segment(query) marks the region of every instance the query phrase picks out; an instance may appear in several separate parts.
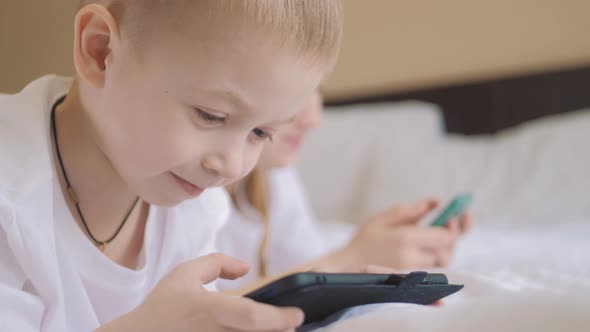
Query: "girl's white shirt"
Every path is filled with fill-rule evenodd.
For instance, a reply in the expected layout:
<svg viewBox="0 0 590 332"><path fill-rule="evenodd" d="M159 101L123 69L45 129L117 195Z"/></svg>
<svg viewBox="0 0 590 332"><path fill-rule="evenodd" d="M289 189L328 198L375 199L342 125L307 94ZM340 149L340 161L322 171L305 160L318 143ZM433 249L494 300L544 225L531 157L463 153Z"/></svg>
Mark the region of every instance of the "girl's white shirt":
<svg viewBox="0 0 590 332"><path fill-rule="evenodd" d="M270 200L269 209L269 235L268 244L264 253L267 271L270 276L283 273L299 265L307 263L323 255L327 249L318 228L301 181L294 168L280 168L266 172ZM217 245L219 251L242 260L250 264L251 268L247 275L237 280L231 281L219 280L217 286L221 289L233 289L243 287L259 279L259 249L264 233L264 226L261 214L249 204L243 187L238 187L236 193L238 207L232 205L232 210L228 221L219 233Z"/></svg>

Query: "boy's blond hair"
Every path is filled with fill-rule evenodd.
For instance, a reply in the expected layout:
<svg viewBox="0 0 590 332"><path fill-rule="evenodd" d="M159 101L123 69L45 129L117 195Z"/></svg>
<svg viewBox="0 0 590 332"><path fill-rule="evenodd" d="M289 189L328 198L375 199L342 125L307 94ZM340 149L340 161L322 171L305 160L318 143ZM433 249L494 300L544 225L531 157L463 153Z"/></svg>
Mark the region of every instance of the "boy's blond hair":
<svg viewBox="0 0 590 332"><path fill-rule="evenodd" d="M81 5L96 3L106 6L119 22L121 33L125 33L140 45L147 39L164 30L175 33L186 31L189 24L193 23L208 24L215 29L215 23L221 21L235 23L240 27L253 27L264 32L268 38L297 55L315 59L328 64L333 64L337 56L342 34L343 12L341 0L82 0Z"/></svg>

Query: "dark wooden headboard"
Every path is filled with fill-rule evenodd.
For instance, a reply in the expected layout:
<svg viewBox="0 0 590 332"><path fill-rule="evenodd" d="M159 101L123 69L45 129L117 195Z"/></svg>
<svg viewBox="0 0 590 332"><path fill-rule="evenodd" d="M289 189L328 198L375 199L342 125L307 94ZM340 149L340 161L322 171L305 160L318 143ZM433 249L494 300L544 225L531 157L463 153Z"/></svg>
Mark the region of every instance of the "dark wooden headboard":
<svg viewBox="0 0 590 332"><path fill-rule="evenodd" d="M447 132L467 134L488 134L548 115L561 113L590 107L590 66L578 68L499 79L395 94L370 96L345 100L328 100L326 104L332 106L389 101L412 100L421 100L437 104L443 109Z"/></svg>

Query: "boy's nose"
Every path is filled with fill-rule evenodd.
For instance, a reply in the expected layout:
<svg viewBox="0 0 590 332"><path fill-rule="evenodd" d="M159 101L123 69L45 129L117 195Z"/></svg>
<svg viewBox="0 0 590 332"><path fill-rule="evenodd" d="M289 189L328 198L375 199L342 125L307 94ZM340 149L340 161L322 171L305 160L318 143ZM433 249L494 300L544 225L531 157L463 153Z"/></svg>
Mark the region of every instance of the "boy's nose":
<svg viewBox="0 0 590 332"><path fill-rule="evenodd" d="M217 177L223 178L225 180L234 180L241 176L242 171L243 167L241 158L238 154L232 153L234 154L229 154L223 155L212 155L207 157L203 159L201 163L203 168L208 172L213 175Z"/></svg>
<svg viewBox="0 0 590 332"><path fill-rule="evenodd" d="M305 131L316 128L321 124L323 107L321 98L318 96L314 96L307 104L305 108L301 110L299 114L296 117L295 121L297 125L300 129Z"/></svg>
<svg viewBox="0 0 590 332"><path fill-rule="evenodd" d="M302 115L300 118L296 119L297 124L300 129L305 131L313 129L317 127L321 124L322 116L321 110L311 110Z"/></svg>

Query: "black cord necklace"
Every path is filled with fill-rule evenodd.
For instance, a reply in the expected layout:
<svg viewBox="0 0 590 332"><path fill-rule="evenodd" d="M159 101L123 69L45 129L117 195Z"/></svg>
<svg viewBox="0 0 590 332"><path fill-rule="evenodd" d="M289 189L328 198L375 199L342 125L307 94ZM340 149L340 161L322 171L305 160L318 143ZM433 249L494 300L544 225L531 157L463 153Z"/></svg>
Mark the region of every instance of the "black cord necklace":
<svg viewBox="0 0 590 332"><path fill-rule="evenodd" d="M105 241L101 241L95 238L95 237L90 230L79 205L79 200L69 181L62 159L59 147L57 132L55 113L56 108L62 103L65 98L65 96L57 101L53 106L51 112L51 125L53 133L53 137L55 142L57 158L66 184L68 193L75 206L80 218L88 234L101 251L104 252L106 245L113 241L120 232L137 204L139 197L137 197L121 223L117 229L111 237Z"/></svg>

